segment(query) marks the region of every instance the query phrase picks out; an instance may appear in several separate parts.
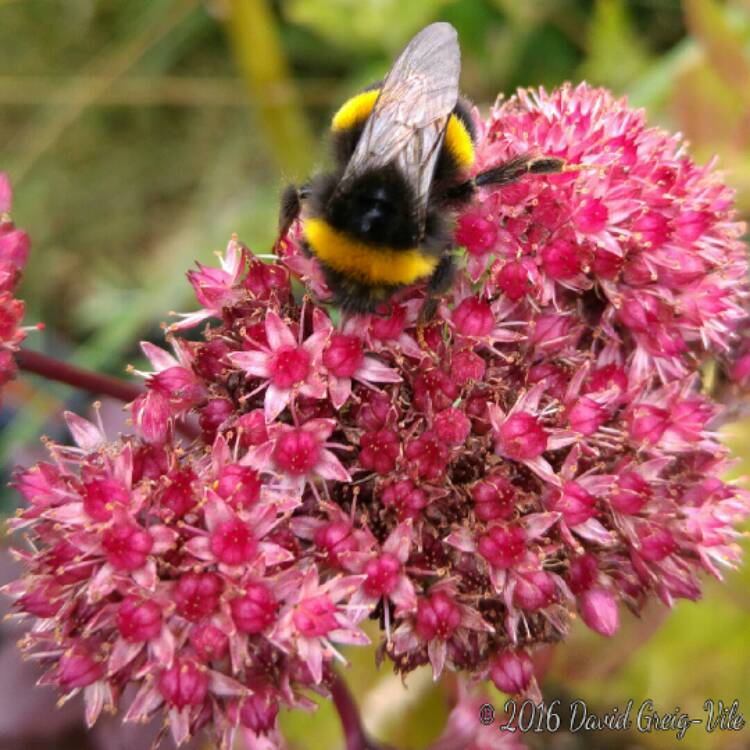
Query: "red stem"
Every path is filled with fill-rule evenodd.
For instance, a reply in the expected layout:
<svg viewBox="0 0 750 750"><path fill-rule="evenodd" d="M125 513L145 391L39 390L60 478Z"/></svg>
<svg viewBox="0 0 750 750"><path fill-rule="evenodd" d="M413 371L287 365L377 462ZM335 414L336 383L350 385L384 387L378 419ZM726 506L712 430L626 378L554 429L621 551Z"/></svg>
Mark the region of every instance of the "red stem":
<svg viewBox="0 0 750 750"><path fill-rule="evenodd" d="M367 736L362 723L358 707L345 681L337 672L331 670L330 676L331 680L330 689L334 705L339 715L344 735L346 750L387 750L389 749L372 740Z"/></svg>
<svg viewBox="0 0 750 750"><path fill-rule="evenodd" d="M143 388L137 384L114 377L97 373L75 366L36 351L28 350L22 350L16 353L16 360L21 370L42 376L50 380L63 383L96 394L110 396L125 402L129 402L133 400L143 392Z"/></svg>

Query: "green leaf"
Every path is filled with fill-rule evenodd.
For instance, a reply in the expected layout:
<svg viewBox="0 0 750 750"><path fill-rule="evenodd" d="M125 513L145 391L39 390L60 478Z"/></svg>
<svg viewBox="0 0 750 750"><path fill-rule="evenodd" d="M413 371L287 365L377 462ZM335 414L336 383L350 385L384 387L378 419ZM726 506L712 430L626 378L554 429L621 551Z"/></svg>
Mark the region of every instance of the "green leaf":
<svg viewBox="0 0 750 750"><path fill-rule="evenodd" d="M648 61L647 49L633 27L627 3L623 0L597 0L594 7L594 12L587 30L588 54L587 58L580 68L579 76L595 84L609 86L617 92L624 91L644 70Z"/></svg>
<svg viewBox="0 0 750 750"><path fill-rule="evenodd" d="M290 20L312 29L323 38L331 41L344 50L386 51L392 55L415 33L432 20L437 20L439 12L446 0L410 0L406 2L399 0L328 0L322 4L319 0L287 0L283 6L284 15Z"/></svg>

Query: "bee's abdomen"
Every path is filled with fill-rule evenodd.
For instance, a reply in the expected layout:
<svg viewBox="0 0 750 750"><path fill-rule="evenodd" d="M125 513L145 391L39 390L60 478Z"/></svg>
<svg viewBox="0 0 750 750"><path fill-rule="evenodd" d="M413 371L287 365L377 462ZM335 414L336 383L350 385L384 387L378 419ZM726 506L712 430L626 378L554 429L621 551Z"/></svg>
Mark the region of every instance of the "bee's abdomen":
<svg viewBox="0 0 750 750"><path fill-rule="evenodd" d="M438 258L421 250L417 247L400 249L368 243L334 227L324 217L309 217L304 224L304 236L311 252L328 268L340 275L367 287L395 287L411 284L432 274L438 262Z"/></svg>

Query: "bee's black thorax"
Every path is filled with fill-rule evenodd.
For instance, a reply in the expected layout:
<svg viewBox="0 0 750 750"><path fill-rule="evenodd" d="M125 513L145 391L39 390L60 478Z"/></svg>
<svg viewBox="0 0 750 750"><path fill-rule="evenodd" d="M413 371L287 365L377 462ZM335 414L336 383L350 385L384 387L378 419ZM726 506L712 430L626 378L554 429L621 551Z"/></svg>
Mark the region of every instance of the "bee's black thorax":
<svg viewBox="0 0 750 750"><path fill-rule="evenodd" d="M370 245L391 248L396 250L413 248L418 244L419 234L415 201L412 189L396 168L380 168L366 173L333 190L324 207L322 214L333 228Z"/></svg>

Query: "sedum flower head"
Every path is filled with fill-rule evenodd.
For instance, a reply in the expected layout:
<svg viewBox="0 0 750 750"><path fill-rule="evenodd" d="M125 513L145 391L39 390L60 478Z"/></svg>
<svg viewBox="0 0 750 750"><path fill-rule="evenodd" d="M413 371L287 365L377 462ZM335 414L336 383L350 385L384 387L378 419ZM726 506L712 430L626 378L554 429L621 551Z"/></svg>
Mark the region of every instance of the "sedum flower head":
<svg viewBox="0 0 750 750"><path fill-rule="evenodd" d="M168 335L173 354L146 343L146 392L131 405L135 434L109 440L98 426L69 414L75 446L50 445L51 461L18 473L14 482L27 503L12 524L32 542L16 550L27 572L7 589L34 624L22 646L48 669L44 679L67 695L83 690L90 724L105 706L122 707L124 719L140 721L162 711L178 744L205 726L227 748L236 733L275 746L278 707L309 707L308 690L326 693L332 664L345 661L341 647L368 643L361 624L369 616L382 626L378 654L402 674L429 663L436 678L447 670L491 680L503 691L538 696L531 658L536 646L565 639L573 615L604 636L616 634L621 604L638 612L649 599L700 598L700 574L716 576L739 561L737 524L748 513L748 496L720 478L728 462L713 429L723 410L701 391L701 366L710 359L730 362L744 325L747 265L730 193L711 168L694 165L679 139L645 125L644 117L605 92L584 85L548 93L522 91L479 124L479 169L528 150L565 159L570 168L556 176L530 176L508 187L486 189L457 221L456 239L466 250L464 267L423 336L430 349L420 347L416 328L423 290L404 290L386 314L334 318L317 264L301 253L297 226L278 244L279 262L264 265L233 238L218 269L200 267L188 275L203 309L182 317ZM292 275L309 285L302 299L293 295ZM204 323L201 338L184 339L182 331Z"/></svg>

